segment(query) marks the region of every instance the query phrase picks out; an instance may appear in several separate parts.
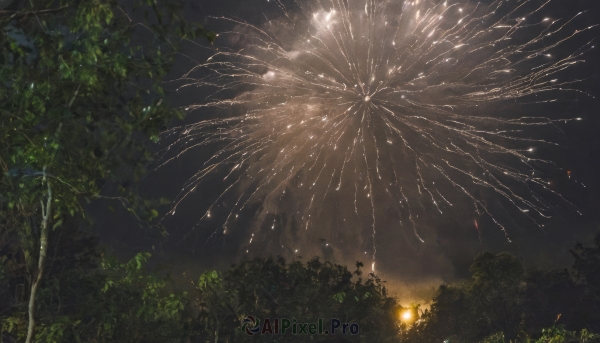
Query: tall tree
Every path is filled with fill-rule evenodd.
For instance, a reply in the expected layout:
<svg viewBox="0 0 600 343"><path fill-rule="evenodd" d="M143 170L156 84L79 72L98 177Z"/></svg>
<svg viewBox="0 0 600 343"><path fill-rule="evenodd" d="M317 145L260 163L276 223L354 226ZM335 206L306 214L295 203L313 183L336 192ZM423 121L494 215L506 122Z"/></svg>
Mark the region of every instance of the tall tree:
<svg viewBox="0 0 600 343"><path fill-rule="evenodd" d="M103 181L113 181L115 189L111 196L143 220L151 221L159 214L137 195L135 188L125 186L143 175L145 164L153 158L147 147L148 140L157 141L159 132L174 118L181 117L182 113L167 106L161 81L172 65L174 57L184 39L194 39L201 36L213 40L215 35L194 24L189 24L181 17L174 3L149 0L138 1L129 8L122 8L116 0L28 0L4 4L0 12L0 138L0 168L3 174L0 184L0 209L2 217L11 218L15 230L27 230L26 238L36 240L36 244L22 244L29 268L30 282L27 343L34 339L36 295L42 283L50 232L60 228L66 216L85 217L83 203L105 196L101 191ZM137 17L144 18L144 23L137 21Z"/></svg>
<svg viewBox="0 0 600 343"><path fill-rule="evenodd" d="M600 332L600 233L595 237L595 246L590 247L586 247L579 243L574 248L571 252L574 259L573 271L578 282L584 286L585 291L581 292L581 298L576 312L579 321L592 331L596 332Z"/></svg>
<svg viewBox="0 0 600 343"><path fill-rule="evenodd" d="M507 253L493 254L486 252L476 257L471 267L472 277L459 284L442 285L429 310L425 310L420 320L402 333L402 342L438 342L442 341L457 342L501 342L505 340L515 342L532 342L529 337L539 337L548 334L548 340L543 339L538 342L559 342L550 338L562 334L573 336L575 332L580 332L583 338L586 329L596 333L598 326L598 287L594 285L600 268L599 247L587 248L578 244L573 251L575 262L573 270L542 270L534 268L525 269L519 260Z"/></svg>
<svg viewBox="0 0 600 343"><path fill-rule="evenodd" d="M266 318L270 319L272 326L275 318L282 319L296 320L300 323L316 323L319 318L323 318L324 331L333 326L330 319L337 318L343 323L357 323L361 334L355 335L348 334L324 335L308 332L298 335L265 333L259 338L266 342L304 342L308 341L329 342L397 342L400 330L399 314L403 311L395 298L389 297L382 281L373 274L362 275L362 263L357 262L355 271L351 272L346 267L321 261L316 257L306 263L296 262L287 263L282 257L277 259L255 259L233 266L221 275L214 271L209 271L200 276L198 283L200 312L198 319L198 337L201 341L224 342L239 342L254 341L257 337L251 337L240 330L240 323L247 315L261 320L259 328L266 328Z"/></svg>

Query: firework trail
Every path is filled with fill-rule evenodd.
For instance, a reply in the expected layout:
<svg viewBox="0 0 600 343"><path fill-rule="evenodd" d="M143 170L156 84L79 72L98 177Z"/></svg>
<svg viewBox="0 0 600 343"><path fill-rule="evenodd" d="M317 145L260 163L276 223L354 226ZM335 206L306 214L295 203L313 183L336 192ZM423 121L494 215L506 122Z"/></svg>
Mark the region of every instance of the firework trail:
<svg viewBox="0 0 600 343"><path fill-rule="evenodd" d="M257 26L240 19L215 18L231 24L231 30L221 33L219 39L227 44L179 80L186 87L198 87L197 94L209 95L186 110L209 108L215 115L164 133L174 138L164 164L194 149L213 149L214 153L185 185L171 212L194 191L219 183L221 192L207 209L203 207L200 222L219 217L219 228L213 235L227 235L237 225L244 225L248 241L244 249L251 249L258 240L295 252L301 241L311 242L319 238L355 245L375 260L378 230L400 230L419 243L428 238L422 218L462 211L491 221L510 239L509 224L526 220L543 228L542 220L553 215L557 206L567 208L571 205L550 187L546 174L553 162L535 157L537 149L557 145L551 138L560 130L556 123L564 119L519 114L524 104L535 107L560 100L564 93L583 93L568 72L594 44L578 38L593 27L577 27L577 17L556 18L544 13L552 1L470 1L298 0L286 7L282 1L274 1L279 13ZM242 215L253 220L253 225L237 222Z"/></svg>

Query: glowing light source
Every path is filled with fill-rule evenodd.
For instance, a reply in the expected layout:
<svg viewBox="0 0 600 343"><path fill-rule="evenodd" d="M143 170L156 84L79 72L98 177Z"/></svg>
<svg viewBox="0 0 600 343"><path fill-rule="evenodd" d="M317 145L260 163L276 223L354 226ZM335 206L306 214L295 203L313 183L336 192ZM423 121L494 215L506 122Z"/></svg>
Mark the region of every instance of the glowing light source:
<svg viewBox="0 0 600 343"><path fill-rule="evenodd" d="M304 229L335 230L327 226L336 221L322 209L334 210L340 218L362 224L343 244L373 244L367 249L375 261L377 231L389 229L390 219L379 220L379 215L401 219L399 227L414 236L415 242L424 242L422 219L432 215L423 211L430 208L441 214L457 204L479 216L486 216L510 239L503 224L527 219L540 226L540 219L551 216L547 196L563 201L558 194L548 189L548 181L533 175L538 163L532 163L534 150L553 145L553 136L532 139L527 131L553 127L558 120L532 116L521 118L509 117L511 106L518 107L523 103L554 103L566 92L586 94L565 71L582 61L586 50L574 47L587 28L572 31L578 20L569 20L569 25L553 27L521 23L536 10L512 1L498 1L494 8L470 5L468 0L409 2L401 10L391 1L379 1L376 6L365 6L365 0L331 1L325 10L319 0L297 0L293 10L277 7L281 13L258 26L236 19L232 21L223 47L179 80L186 89L201 88L202 101L185 109L218 109L212 117L201 116L196 123L168 131L166 135L181 134L166 151L165 163L199 147L214 154L202 162L176 200L173 209L203 183L221 185L220 191L202 211L211 222L223 218L223 229L239 215L253 220L252 232L274 228L274 224L261 225L280 213L290 213ZM481 194L494 194L502 206L488 206L489 201L481 201ZM276 225L284 238L290 225ZM508 209L498 217L493 208ZM542 1L537 10L546 10Z"/></svg>

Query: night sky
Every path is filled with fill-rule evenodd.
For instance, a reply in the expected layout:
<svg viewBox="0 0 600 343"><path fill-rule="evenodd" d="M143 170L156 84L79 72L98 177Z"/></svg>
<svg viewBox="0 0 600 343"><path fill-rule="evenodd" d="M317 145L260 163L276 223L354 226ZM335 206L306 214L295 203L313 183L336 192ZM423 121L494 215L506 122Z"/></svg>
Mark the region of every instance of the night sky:
<svg viewBox="0 0 600 343"><path fill-rule="evenodd" d="M600 77L600 49L596 48L585 56L586 63L572 69L574 79L586 78L577 86L593 96L579 95L524 111L535 111L531 115L542 115L553 118L580 117L584 119L559 125L565 134L558 148L540 153L561 167L551 177L552 188L574 204L583 215L579 215L573 211L565 211L544 222L544 231L518 222L511 230L511 242L507 241L502 232L488 221L479 219L476 229L473 216L455 215L437 216L425 221L430 234L425 243L416 244L398 233L390 222L382 221L378 226L377 250L378 272L402 297L426 301L432 287L469 276L468 268L474 256L485 250L496 252L509 251L522 259L525 265L545 268L570 266L571 262L569 250L577 242L591 244L594 235L600 231ZM221 190L221 184L216 180L200 188L192 198L181 205L174 216L166 216L163 222L169 234L166 238L142 228L124 211L113 213L106 210L108 203L101 202L93 206L95 231L107 249L127 258L139 251L152 251L159 261L172 264L182 271L194 275L207 268L224 268L234 261L250 257L244 250L245 235L243 226L227 237L212 234L221 225L215 220L197 221L211 202L210 198ZM238 17L259 25L272 4L264 0L188 0L184 4L189 21L200 21L209 29L219 32L219 23L207 16ZM200 164L215 151L208 149L197 149L192 153L149 174L139 186L143 194L154 197L175 198L185 182L196 172ZM543 12L549 16L569 17L581 11L590 11L579 19L583 27L600 23L600 2L593 0L556 0ZM351 264L360 257L355 246L344 246L344 242L331 242L339 247L333 252L326 244L331 241L314 235L312 252L317 251L321 257L338 263ZM175 79L212 54L206 43L200 41L198 45L189 44L169 77ZM172 105L184 107L202 101L204 94L196 90L175 93L170 100ZM179 125L198 121L205 112L197 111L192 113ZM588 40L599 38L600 29L596 28L585 35ZM266 247L261 252L265 256L282 253ZM297 254L305 261L312 256ZM370 263L370 258L365 256L364 261L366 265ZM165 213L170 209L166 205L161 212Z"/></svg>

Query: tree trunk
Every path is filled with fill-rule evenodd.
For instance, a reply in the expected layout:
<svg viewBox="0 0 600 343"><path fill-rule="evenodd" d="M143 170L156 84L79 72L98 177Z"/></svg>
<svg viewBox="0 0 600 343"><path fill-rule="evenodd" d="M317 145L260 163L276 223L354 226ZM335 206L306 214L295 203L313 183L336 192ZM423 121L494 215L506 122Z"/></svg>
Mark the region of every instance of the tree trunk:
<svg viewBox="0 0 600 343"><path fill-rule="evenodd" d="M218 343L219 337L219 322L218 317L217 319L215 315L216 322L215 339L215 343Z"/></svg>
<svg viewBox="0 0 600 343"><path fill-rule="evenodd" d="M28 313L29 317L27 337L25 342L29 343L33 342L35 326L35 303L37 291L41 282L45 262L47 254L48 236L48 228L51 216L52 192L50 182L46 177L46 169L44 166L44 180L47 184L48 190L46 206L44 206L43 200L40 200L42 213L42 218L40 238L40 249L38 263L37 273L32 283L28 308Z"/></svg>

